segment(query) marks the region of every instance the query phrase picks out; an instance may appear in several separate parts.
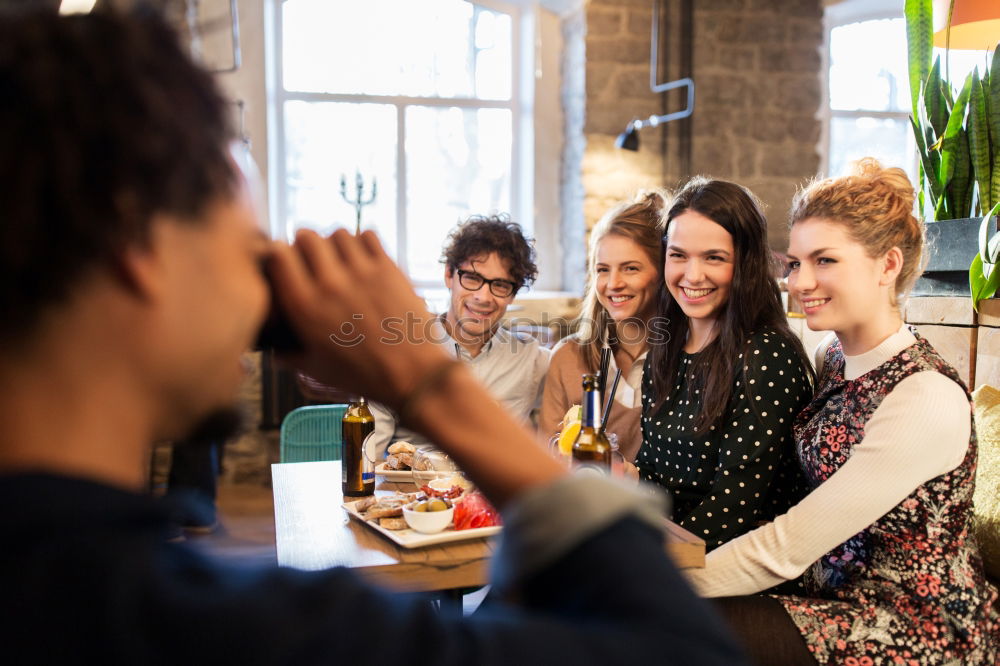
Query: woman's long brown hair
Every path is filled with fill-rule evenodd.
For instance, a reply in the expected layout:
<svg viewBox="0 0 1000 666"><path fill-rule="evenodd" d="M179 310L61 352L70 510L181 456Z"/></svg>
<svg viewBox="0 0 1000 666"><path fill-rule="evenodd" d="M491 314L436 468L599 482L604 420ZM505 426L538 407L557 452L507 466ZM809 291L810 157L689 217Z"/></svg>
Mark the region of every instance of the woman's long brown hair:
<svg viewBox="0 0 1000 666"><path fill-rule="evenodd" d="M813 378L812 368L800 342L788 325L776 279L778 269L767 243L767 223L757 199L745 188L732 182L696 177L689 181L675 196L666 216L665 231L661 248L661 262L665 257L666 240L671 222L684 212L694 211L722 226L732 236L735 253L733 277L729 295L716 321L717 335L699 354L691 373L702 397L695 423L696 432L704 432L724 414L730 400L736 372L742 373L743 364L736 361L752 335L764 330L772 330L786 339ZM689 331L689 320L667 289L663 289L660 296L649 358L654 392L652 413L656 412L675 390L679 362Z"/></svg>

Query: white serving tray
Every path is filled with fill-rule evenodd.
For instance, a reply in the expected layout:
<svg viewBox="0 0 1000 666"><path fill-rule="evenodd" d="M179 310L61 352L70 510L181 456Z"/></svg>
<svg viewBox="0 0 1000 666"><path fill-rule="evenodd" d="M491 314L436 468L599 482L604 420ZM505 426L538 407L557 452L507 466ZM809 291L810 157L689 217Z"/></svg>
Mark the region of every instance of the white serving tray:
<svg viewBox="0 0 1000 666"><path fill-rule="evenodd" d="M346 502L342 506L351 517L382 534L397 544L405 548L414 548L488 537L495 535L502 530L502 526L483 527L457 531L450 527L440 532L432 534L423 534L409 528L401 530L389 530L382 527L375 522L366 521L357 511L355 507L358 501L353 502Z"/></svg>
<svg viewBox="0 0 1000 666"><path fill-rule="evenodd" d="M374 468L375 474L381 476L390 481L397 482L413 482L413 477L412 470L394 470L386 468L384 461Z"/></svg>

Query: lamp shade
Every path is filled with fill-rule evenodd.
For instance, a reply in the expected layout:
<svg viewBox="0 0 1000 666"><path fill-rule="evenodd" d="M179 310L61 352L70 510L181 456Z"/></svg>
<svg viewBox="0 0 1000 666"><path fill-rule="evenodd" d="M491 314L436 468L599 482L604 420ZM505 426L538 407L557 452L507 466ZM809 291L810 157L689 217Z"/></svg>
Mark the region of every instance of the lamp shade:
<svg viewBox="0 0 1000 666"><path fill-rule="evenodd" d="M616 148L632 151L638 151L639 147L639 140L638 131L633 123L630 123L627 127L625 131L620 134L616 139L615 144Z"/></svg>
<svg viewBox="0 0 1000 666"><path fill-rule="evenodd" d="M954 49L965 49L986 50L993 49L1000 40L1000 0L955 0L951 26L949 48ZM950 0L934 0L933 6L934 28L934 45L942 48L946 46L947 23Z"/></svg>

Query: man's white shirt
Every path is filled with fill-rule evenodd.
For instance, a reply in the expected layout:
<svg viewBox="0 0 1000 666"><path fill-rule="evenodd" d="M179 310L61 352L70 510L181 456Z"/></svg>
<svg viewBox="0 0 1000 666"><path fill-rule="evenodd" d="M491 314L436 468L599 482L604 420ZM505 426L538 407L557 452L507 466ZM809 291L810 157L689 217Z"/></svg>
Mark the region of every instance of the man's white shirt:
<svg viewBox="0 0 1000 666"><path fill-rule="evenodd" d="M474 375L501 406L519 421L527 423L534 408L538 405L550 358L550 350L540 345L538 341L527 333L512 331L500 326L475 357L470 354L439 326L437 334L444 349L452 356L466 363ZM407 440L416 446L430 444L425 438L399 425L396 414L382 405L373 402L370 407L375 419L375 437L377 448L377 462L384 458L386 448L395 441Z"/></svg>

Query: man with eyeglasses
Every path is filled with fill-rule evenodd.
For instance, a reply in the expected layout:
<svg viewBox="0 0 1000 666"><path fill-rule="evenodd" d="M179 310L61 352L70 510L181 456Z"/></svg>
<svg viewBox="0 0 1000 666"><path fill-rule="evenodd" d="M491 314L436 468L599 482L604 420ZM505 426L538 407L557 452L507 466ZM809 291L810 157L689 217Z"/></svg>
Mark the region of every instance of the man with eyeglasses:
<svg viewBox="0 0 1000 666"><path fill-rule="evenodd" d="M551 352L529 335L504 328L500 323L520 289L530 285L537 275L534 249L519 225L504 215L476 216L466 219L451 231L443 249L444 281L450 293L448 310L438 318L442 329L438 338L450 354L464 361L496 400L518 419L527 422L539 399ZM372 406L376 421L375 438L381 459L389 445L398 441L408 441L415 446L429 443L420 436L399 426L397 416L378 404Z"/></svg>

